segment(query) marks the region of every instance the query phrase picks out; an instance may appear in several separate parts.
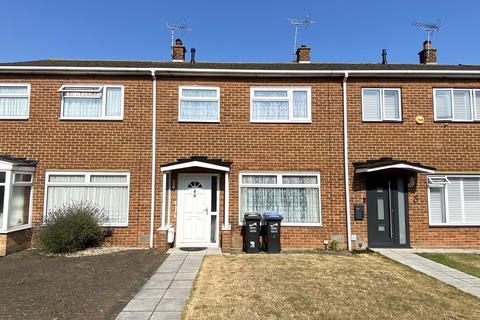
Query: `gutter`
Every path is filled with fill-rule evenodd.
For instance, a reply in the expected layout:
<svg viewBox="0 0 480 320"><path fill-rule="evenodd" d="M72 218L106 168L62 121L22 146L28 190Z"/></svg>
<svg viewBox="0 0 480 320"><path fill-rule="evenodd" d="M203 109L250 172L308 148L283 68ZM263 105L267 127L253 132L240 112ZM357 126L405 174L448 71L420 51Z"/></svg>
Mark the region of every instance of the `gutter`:
<svg viewBox="0 0 480 320"><path fill-rule="evenodd" d="M153 88L152 89L152 152L151 175L151 193L150 206L151 204L150 213L150 240L149 247L152 248L154 247L154 227L155 205L156 176L156 135L157 101L157 80L154 69L151 69L152 83Z"/></svg>
<svg viewBox="0 0 480 320"><path fill-rule="evenodd" d="M343 132L344 140L343 138L344 156L344 167L345 197L346 215L347 237L347 246L349 251L352 251L351 230L350 203L350 194L349 171L349 164L348 141L348 125L347 102L347 81L349 73L345 71L342 83L343 105Z"/></svg>
<svg viewBox="0 0 480 320"><path fill-rule="evenodd" d="M444 78L455 77L480 77L480 70L276 70L254 69L245 70L239 69L177 68L140 68L118 67L56 67L34 66L0 66L0 73L26 73L63 74L67 73L76 74L151 74L153 71L156 75L167 76L193 76L197 75L208 76L251 76L255 77L280 76L302 77L317 76L336 76L340 77L345 75L366 77L371 76L387 76L423 77L427 76Z"/></svg>

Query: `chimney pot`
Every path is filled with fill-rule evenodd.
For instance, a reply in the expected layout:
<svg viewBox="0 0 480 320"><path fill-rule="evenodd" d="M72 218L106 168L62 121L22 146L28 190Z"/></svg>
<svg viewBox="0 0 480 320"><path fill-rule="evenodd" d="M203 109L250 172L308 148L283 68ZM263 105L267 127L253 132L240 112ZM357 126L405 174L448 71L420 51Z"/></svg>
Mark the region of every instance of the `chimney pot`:
<svg viewBox="0 0 480 320"><path fill-rule="evenodd" d="M195 56L196 50L195 48L191 48L191 61L189 62L194 63L195 63Z"/></svg>
<svg viewBox="0 0 480 320"><path fill-rule="evenodd" d="M310 63L310 52L311 48L306 46L307 45L302 45L297 49L296 54L296 62L301 63Z"/></svg>
<svg viewBox="0 0 480 320"><path fill-rule="evenodd" d="M387 59L387 51L388 50L384 49L382 51L382 64L388 64Z"/></svg>
<svg viewBox="0 0 480 320"><path fill-rule="evenodd" d="M423 50L418 53L419 55L420 63L423 64L436 64L437 62L437 49L433 48L431 44L431 41L424 41L423 44Z"/></svg>
<svg viewBox="0 0 480 320"><path fill-rule="evenodd" d="M184 62L185 60L185 56L186 48L184 47L182 42L181 39L176 39L175 44L176 45L172 46L172 62Z"/></svg>

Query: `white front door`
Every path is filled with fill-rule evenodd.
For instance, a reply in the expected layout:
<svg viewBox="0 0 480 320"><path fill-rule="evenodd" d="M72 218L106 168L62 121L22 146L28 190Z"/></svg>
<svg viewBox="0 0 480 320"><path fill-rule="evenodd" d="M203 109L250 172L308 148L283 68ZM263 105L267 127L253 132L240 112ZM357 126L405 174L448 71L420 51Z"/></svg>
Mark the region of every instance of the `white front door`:
<svg viewBox="0 0 480 320"><path fill-rule="evenodd" d="M210 213L211 191L211 175L197 174L192 175L181 174L179 177L179 186L178 193L179 199L178 203L177 240L177 246L208 246L210 242Z"/></svg>

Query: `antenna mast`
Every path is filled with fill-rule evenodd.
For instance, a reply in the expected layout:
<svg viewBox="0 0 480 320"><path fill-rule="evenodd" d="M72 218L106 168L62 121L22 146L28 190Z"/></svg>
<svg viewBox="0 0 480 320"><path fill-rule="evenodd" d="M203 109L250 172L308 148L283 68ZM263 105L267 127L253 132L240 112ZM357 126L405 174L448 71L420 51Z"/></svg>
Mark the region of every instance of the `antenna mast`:
<svg viewBox="0 0 480 320"><path fill-rule="evenodd" d="M175 23L166 22L166 27L170 30L171 34L171 46L175 45L174 44L175 33L179 30L181 35L188 31L191 31L191 29L187 24L185 20L183 22L179 24Z"/></svg>
<svg viewBox="0 0 480 320"><path fill-rule="evenodd" d="M302 19L288 18L284 20L286 20L290 22L295 27L294 42L293 54L295 55L297 47L298 30L299 26L300 26L304 25L306 29L310 24L311 24L315 23L308 14Z"/></svg>
<svg viewBox="0 0 480 320"><path fill-rule="evenodd" d="M437 19L430 23L413 22L412 25L418 28L427 32L427 40L430 44L430 39L435 32L438 32L441 26L441 21L438 19Z"/></svg>

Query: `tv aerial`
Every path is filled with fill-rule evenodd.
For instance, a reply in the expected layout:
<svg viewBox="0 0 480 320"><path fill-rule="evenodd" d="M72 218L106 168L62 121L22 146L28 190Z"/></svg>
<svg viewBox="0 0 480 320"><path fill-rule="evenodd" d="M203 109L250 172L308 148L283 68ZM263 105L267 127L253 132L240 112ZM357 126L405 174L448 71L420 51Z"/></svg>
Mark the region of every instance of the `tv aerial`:
<svg viewBox="0 0 480 320"><path fill-rule="evenodd" d="M418 28L427 32L427 41L430 42L430 39L435 32L438 32L441 27L441 21L438 19L437 19L430 23L413 22L412 25Z"/></svg>
<svg viewBox="0 0 480 320"><path fill-rule="evenodd" d="M181 23L173 23L167 22L165 23L166 27L170 30L171 34L171 46L175 45L174 44L175 33L178 31L180 31L180 33L182 36L185 32L190 31L191 31L191 29L187 24L186 20L185 20Z"/></svg>
<svg viewBox="0 0 480 320"><path fill-rule="evenodd" d="M308 28L309 25L315 23L308 14L303 18L299 19L294 18L290 18L284 19L290 22L295 27L294 42L294 55L295 53L297 48L298 28L301 26L305 26L305 28Z"/></svg>

